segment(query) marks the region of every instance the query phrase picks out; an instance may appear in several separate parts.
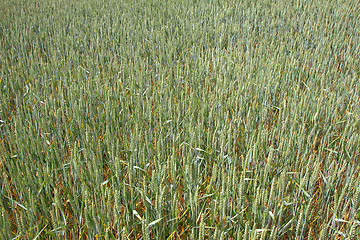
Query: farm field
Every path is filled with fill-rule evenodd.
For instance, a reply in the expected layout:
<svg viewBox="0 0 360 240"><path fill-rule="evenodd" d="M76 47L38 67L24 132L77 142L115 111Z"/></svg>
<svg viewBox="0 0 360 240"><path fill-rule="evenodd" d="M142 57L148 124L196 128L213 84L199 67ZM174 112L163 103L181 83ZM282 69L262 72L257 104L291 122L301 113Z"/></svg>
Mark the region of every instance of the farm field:
<svg viewBox="0 0 360 240"><path fill-rule="evenodd" d="M142 0L1 0L0 8L0 239L273 239L360 239L360 3L354 0L235 1L231 0L178 1Z"/></svg>

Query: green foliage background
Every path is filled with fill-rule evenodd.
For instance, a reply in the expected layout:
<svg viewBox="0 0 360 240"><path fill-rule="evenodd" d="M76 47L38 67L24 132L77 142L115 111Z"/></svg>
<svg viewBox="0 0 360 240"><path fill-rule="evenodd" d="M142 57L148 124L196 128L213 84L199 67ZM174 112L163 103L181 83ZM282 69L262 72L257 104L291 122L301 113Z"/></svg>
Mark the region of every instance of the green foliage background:
<svg viewBox="0 0 360 240"><path fill-rule="evenodd" d="M141 0L137 1L71 0L5 0L0 2L0 179L1 239L80 239L85 238L132 239L359 239L359 210L360 180L359 176L360 112L359 102L360 50L359 3L351 0L310 1L233 1L229 0L179 1Z"/></svg>

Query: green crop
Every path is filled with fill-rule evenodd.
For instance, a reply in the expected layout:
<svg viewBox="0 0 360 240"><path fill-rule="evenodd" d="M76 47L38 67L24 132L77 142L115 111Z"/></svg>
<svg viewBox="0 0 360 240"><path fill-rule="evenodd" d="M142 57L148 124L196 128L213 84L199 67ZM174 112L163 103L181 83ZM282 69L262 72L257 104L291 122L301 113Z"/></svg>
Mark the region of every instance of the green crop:
<svg viewBox="0 0 360 240"><path fill-rule="evenodd" d="M0 5L0 210L0 239L301 239L360 239L360 233L360 105L360 8L358 1L348 0L237 1L229 0L180 1L140 0L133 1L123 0L1 0Z"/></svg>

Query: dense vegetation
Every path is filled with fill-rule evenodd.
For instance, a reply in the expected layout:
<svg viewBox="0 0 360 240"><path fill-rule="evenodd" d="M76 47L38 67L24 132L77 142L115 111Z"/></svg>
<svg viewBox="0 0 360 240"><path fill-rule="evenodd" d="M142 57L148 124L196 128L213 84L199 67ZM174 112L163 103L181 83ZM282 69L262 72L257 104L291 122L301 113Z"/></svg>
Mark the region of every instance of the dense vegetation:
<svg viewBox="0 0 360 240"><path fill-rule="evenodd" d="M80 239L84 238L133 239L360 239L360 234L360 154L360 46L359 3L354 0L287 1L213 0L196 1L124 0L2 0L0 4L0 177L1 239Z"/></svg>

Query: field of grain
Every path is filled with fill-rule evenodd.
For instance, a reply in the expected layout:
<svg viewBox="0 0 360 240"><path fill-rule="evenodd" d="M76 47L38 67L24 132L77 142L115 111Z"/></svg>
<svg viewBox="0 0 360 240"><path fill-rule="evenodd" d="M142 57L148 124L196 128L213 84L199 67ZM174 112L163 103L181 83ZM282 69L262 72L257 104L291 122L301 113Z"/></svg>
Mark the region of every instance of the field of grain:
<svg viewBox="0 0 360 240"><path fill-rule="evenodd" d="M360 239L360 18L360 3L354 0L266 0L262 1L208 0L135 0L1 0L0 5L0 239L217 239Z"/></svg>

